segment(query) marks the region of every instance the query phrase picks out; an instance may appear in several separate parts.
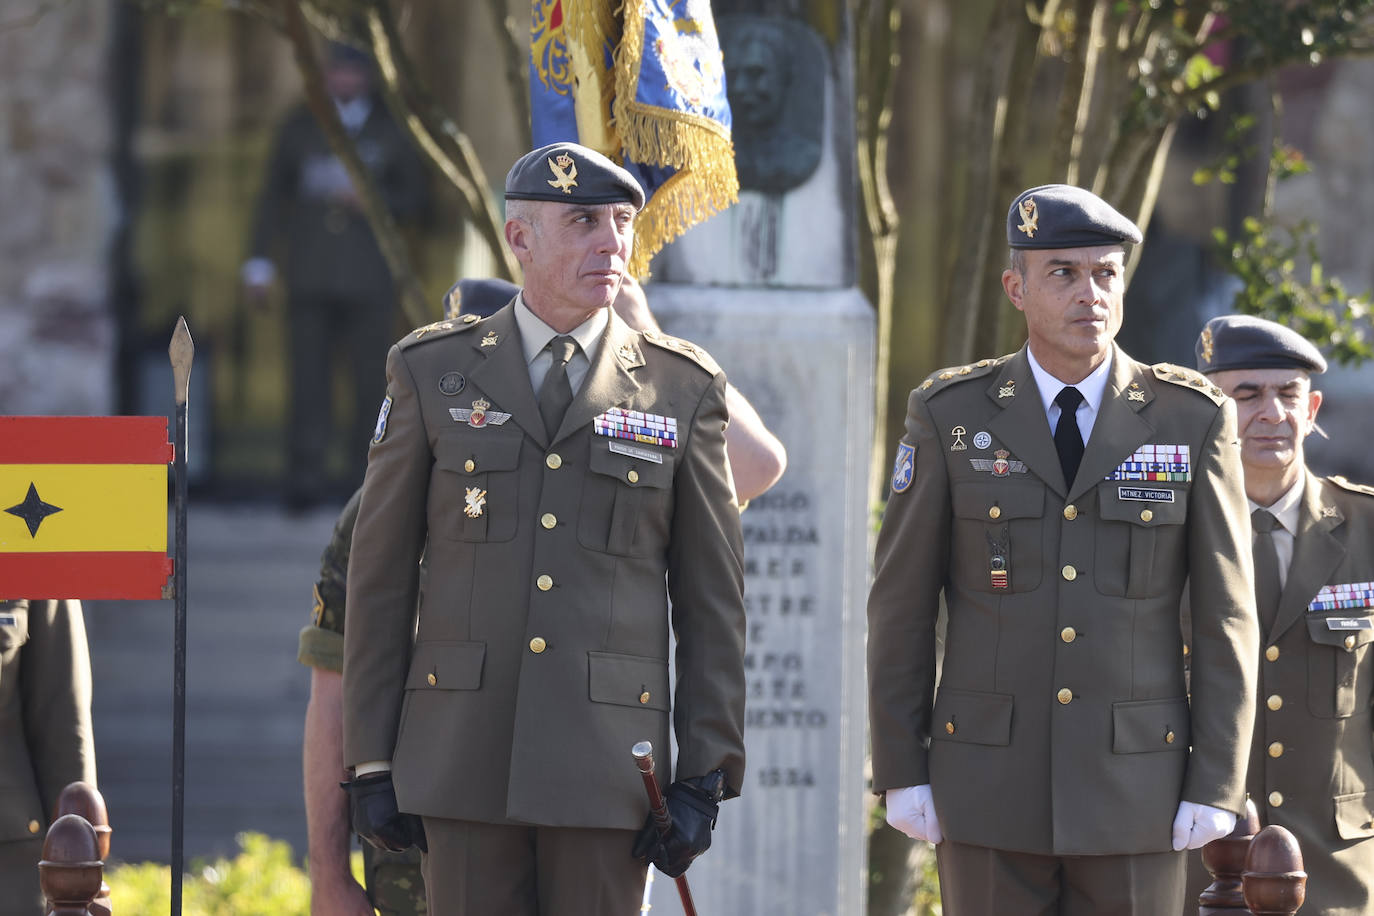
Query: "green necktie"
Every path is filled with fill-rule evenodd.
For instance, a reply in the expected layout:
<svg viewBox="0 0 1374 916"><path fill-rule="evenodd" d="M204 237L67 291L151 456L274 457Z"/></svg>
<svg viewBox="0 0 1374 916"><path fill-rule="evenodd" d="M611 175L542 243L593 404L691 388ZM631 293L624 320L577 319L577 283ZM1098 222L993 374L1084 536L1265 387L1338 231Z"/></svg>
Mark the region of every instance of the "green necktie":
<svg viewBox="0 0 1374 916"><path fill-rule="evenodd" d="M1278 558L1273 536L1277 521L1274 515L1265 509L1256 509L1252 514L1251 519L1254 532L1253 552L1255 571L1255 593L1262 640L1271 629L1276 618L1281 590Z"/></svg>
<svg viewBox="0 0 1374 916"><path fill-rule="evenodd" d="M554 438L573 399L573 394L567 372L567 367L576 349L576 342L571 336L561 335L552 339L549 345L553 358L552 362L545 376L538 394L541 415L550 441Z"/></svg>

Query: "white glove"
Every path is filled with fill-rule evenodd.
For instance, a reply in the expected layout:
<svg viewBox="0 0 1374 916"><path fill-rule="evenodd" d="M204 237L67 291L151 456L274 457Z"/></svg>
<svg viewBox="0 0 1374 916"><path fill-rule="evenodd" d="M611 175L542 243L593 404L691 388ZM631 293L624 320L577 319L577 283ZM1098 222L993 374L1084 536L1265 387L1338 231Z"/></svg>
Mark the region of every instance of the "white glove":
<svg viewBox="0 0 1374 916"><path fill-rule="evenodd" d="M1237 822L1237 815L1229 811L1181 800L1172 827L1172 846L1175 851L1198 849L1212 841L1229 835L1234 829Z"/></svg>
<svg viewBox="0 0 1374 916"><path fill-rule="evenodd" d="M932 844L939 844L943 837L934 806L930 784L911 787L890 789L886 790L886 819L889 824L913 839L923 840Z"/></svg>

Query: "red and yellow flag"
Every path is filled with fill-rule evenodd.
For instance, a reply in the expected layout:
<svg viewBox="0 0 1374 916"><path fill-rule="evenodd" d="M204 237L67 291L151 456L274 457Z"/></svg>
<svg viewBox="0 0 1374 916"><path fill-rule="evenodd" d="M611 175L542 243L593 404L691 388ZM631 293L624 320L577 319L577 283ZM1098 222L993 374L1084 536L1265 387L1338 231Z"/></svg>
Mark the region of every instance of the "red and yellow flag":
<svg viewBox="0 0 1374 916"><path fill-rule="evenodd" d="M0 417L0 596L11 599L62 599L160 598L174 567L167 553L167 466L173 456L165 417Z"/></svg>

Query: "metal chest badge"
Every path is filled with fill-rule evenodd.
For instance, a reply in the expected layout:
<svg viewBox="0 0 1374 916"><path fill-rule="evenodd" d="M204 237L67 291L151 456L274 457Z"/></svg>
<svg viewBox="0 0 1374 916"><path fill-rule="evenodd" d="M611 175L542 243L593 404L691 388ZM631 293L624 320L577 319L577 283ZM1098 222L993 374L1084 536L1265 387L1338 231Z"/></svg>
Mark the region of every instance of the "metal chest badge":
<svg viewBox="0 0 1374 916"><path fill-rule="evenodd" d="M487 491L476 487L467 487L465 491L465 502L464 513L467 517L475 519L480 517L483 513Z"/></svg>
<svg viewBox="0 0 1374 916"><path fill-rule="evenodd" d="M901 493L908 490L914 478L915 447L902 441L898 447L894 468L891 487L893 493Z"/></svg>
<svg viewBox="0 0 1374 916"><path fill-rule="evenodd" d="M464 422L472 428L482 428L488 425L497 426L504 424L510 418L511 414L506 412L490 410L491 404L485 398L480 398L472 402L472 408L450 408L449 413L455 421Z"/></svg>
<svg viewBox="0 0 1374 916"><path fill-rule="evenodd" d="M974 470L991 472L994 477L1005 477L1013 473L1020 474L1028 472L1026 466L1023 462L1011 457L1010 452L1004 449L999 449L994 452L994 459L978 458L970 458L970 463Z"/></svg>
<svg viewBox="0 0 1374 916"><path fill-rule="evenodd" d="M1005 589L1009 587L1009 565L1008 561L1009 547L1009 529L1004 525L999 533L995 535L991 531L986 534L989 550L989 566L990 586L995 589Z"/></svg>

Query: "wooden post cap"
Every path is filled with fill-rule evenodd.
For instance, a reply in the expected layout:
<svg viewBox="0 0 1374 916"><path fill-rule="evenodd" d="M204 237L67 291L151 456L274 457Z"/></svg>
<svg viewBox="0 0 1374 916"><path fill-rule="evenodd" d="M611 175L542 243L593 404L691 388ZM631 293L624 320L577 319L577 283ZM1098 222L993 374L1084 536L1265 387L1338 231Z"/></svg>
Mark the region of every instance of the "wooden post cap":
<svg viewBox="0 0 1374 916"><path fill-rule="evenodd" d="M80 815L66 814L56 819L48 831L43 848L43 859L38 864L40 885L44 895L51 903L50 916L87 916L88 908L101 889L103 865L97 854L98 846L95 829Z"/></svg>
<svg viewBox="0 0 1374 916"><path fill-rule="evenodd" d="M1246 859L1243 877L1244 898L1252 913L1258 916L1293 916L1304 903L1306 875L1298 842L1291 832L1279 825L1269 825L1259 832L1251 843Z"/></svg>
<svg viewBox="0 0 1374 916"><path fill-rule="evenodd" d="M1210 916L1231 911L1246 912L1246 906L1242 885L1242 880L1247 852L1254 836L1260 831L1259 817L1253 801L1246 799L1244 814L1237 818L1237 825L1228 836L1208 843L1201 849L1202 861L1214 880L1199 896L1200 916Z"/></svg>
<svg viewBox="0 0 1374 916"><path fill-rule="evenodd" d="M96 831L98 846L98 856L103 862L109 855L111 829L105 800L96 787L81 781L68 784L58 795L53 814L55 820L65 814L77 814L86 820Z"/></svg>

